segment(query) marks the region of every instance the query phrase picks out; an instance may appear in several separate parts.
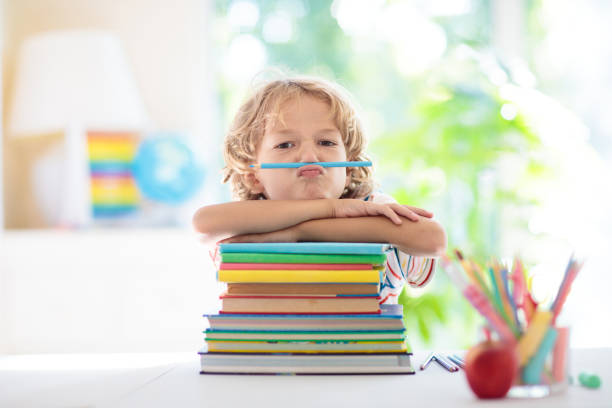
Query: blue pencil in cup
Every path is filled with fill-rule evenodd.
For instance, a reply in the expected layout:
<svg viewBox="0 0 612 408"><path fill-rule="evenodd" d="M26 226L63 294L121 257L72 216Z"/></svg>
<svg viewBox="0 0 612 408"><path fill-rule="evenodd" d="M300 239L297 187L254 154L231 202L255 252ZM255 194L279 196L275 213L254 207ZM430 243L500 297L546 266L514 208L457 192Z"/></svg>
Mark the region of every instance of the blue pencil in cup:
<svg viewBox="0 0 612 408"><path fill-rule="evenodd" d="M317 165L323 167L368 167L372 166L372 161L343 161L341 162L298 162L276 163L266 163L256 164L250 165L251 168L272 169L293 168L297 168L308 165Z"/></svg>

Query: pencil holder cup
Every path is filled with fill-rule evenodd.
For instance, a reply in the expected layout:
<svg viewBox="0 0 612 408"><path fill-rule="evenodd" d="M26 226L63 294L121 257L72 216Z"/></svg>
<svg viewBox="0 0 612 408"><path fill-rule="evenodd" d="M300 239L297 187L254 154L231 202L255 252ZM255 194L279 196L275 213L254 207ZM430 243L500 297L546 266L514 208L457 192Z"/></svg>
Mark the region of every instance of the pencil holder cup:
<svg viewBox="0 0 612 408"><path fill-rule="evenodd" d="M514 398L539 398L564 392L567 388L569 383L569 337L570 331L569 327L550 327L537 349L529 358L523 358L515 383L506 396Z"/></svg>

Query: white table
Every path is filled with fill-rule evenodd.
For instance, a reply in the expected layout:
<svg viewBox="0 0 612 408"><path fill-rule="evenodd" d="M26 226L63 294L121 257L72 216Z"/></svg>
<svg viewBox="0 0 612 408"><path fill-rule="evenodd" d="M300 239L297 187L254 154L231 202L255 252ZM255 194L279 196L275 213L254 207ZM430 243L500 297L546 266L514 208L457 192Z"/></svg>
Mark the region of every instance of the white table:
<svg viewBox="0 0 612 408"><path fill-rule="evenodd" d="M423 372L419 371L414 375L354 376L277 376L199 375L199 358L195 354L123 355L107 355L5 356L0 358L0 407L144 407L148 408L163 407L335 407L448 406L457 407L477 406L564 407L612 407L612 371L609 366L612 359L612 349L573 350L571 362L574 378L580 371L594 371L601 377L603 386L595 391L574 385L564 394L536 400L519 400L511 399L484 401L476 399L468 388L463 372L450 373L433 363ZM413 360L415 367L421 362L427 352L416 352Z"/></svg>

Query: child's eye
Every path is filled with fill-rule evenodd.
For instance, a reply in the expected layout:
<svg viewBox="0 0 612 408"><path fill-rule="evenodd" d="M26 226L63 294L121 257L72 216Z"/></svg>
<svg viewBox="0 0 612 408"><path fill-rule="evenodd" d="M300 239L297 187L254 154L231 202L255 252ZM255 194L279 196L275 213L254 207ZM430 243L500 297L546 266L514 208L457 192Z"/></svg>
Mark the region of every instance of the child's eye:
<svg viewBox="0 0 612 408"><path fill-rule="evenodd" d="M282 149L286 149L294 146L295 145L291 142L284 142L275 146L275 148Z"/></svg>
<svg viewBox="0 0 612 408"><path fill-rule="evenodd" d="M336 142L329 140L323 140L319 142L319 143L324 146L336 146L337 144Z"/></svg>

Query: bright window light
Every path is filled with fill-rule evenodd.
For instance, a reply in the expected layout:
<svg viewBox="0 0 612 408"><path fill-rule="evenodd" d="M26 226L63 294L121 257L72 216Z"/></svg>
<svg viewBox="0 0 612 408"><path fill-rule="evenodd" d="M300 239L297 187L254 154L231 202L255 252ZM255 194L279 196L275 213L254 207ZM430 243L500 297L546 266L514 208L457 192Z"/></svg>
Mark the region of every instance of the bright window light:
<svg viewBox="0 0 612 408"><path fill-rule="evenodd" d="M504 104L503 104L500 110L500 113L503 118L509 121L513 120L517 115L518 111L515 105L508 103Z"/></svg>
<svg viewBox="0 0 612 408"><path fill-rule="evenodd" d="M256 4L248 1L236 1L230 7L228 13L228 19L231 26L236 29L247 28L253 28L256 24L259 18L259 10Z"/></svg>
<svg viewBox="0 0 612 408"><path fill-rule="evenodd" d="M278 11L266 19L263 26L263 37L266 42L271 43L287 43L292 39L294 30L293 23L291 15L283 11Z"/></svg>
<svg viewBox="0 0 612 408"><path fill-rule="evenodd" d="M335 0L331 7L332 15L335 17L343 31L349 35L371 35L375 25L376 16L379 15L381 9L385 2L384 0Z"/></svg>
<svg viewBox="0 0 612 408"><path fill-rule="evenodd" d="M264 67L267 58L265 48L259 39L249 34L244 34L235 38L230 44L225 63L225 71L230 79L242 83L250 81L254 76L258 72Z"/></svg>
<svg viewBox="0 0 612 408"><path fill-rule="evenodd" d="M394 3L384 9L377 23L377 30L383 38L393 44L395 49L395 59L398 69L406 75L415 75L423 72L442 56L447 46L446 34L440 26L419 13L409 3Z"/></svg>

